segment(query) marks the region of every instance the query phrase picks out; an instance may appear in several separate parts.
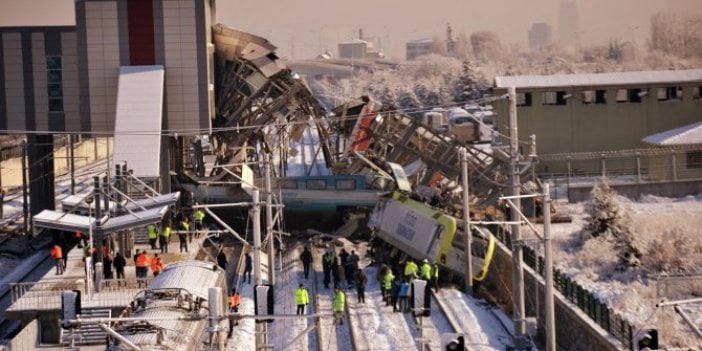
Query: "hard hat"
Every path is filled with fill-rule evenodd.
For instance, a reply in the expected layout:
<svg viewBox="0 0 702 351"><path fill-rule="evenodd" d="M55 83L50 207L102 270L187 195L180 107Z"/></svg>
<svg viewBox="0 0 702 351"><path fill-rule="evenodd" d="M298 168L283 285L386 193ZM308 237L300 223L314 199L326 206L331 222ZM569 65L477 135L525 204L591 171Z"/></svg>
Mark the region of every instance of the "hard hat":
<svg viewBox="0 0 702 351"><path fill-rule="evenodd" d="M428 263L428 261L425 257L422 261L424 263Z"/></svg>

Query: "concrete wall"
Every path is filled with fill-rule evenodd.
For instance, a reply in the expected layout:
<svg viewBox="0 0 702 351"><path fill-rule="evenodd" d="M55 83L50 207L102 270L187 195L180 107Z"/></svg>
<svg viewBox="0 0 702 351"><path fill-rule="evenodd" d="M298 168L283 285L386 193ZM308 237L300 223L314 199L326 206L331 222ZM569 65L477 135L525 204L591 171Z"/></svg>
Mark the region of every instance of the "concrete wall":
<svg viewBox="0 0 702 351"><path fill-rule="evenodd" d="M560 293L555 292L555 318L557 346L559 350L578 351L614 351L628 349L613 337L593 322L581 311L563 297ZM503 244L498 243L488 275L481 285L481 289L489 294L499 304L506 307L511 313L512 301L512 262L511 253ZM544 288L543 281L535 277L534 273L528 267L525 271L525 281L527 317L535 316L539 309L538 323L540 329L545 323L543 314ZM538 333L543 336L543 329Z"/></svg>

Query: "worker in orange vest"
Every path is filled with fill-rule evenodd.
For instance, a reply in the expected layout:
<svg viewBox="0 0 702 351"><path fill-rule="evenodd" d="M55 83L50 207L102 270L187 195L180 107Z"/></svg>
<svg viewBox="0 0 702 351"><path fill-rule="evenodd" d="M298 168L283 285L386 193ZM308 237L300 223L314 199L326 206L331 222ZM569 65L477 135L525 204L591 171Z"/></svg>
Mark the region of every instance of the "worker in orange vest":
<svg viewBox="0 0 702 351"><path fill-rule="evenodd" d="M164 266L163 262L159 256L157 252L151 261L151 264L150 264L153 275L155 277L162 271Z"/></svg>
<svg viewBox="0 0 702 351"><path fill-rule="evenodd" d="M136 258L135 262L136 266L136 272L138 287L141 287L142 282L146 285L147 274L149 267L149 257L144 249Z"/></svg>
<svg viewBox="0 0 702 351"><path fill-rule="evenodd" d="M56 267L56 275L62 275L64 272L63 258L63 254L61 246L57 244L54 244L50 251L50 256L55 259Z"/></svg>
<svg viewBox="0 0 702 351"><path fill-rule="evenodd" d="M233 288L231 293L228 298L229 308L230 306L230 312L238 312L239 307L241 298L236 288ZM233 328L234 325L238 325L238 321L234 322L233 318L229 317L229 327L228 338L232 338Z"/></svg>

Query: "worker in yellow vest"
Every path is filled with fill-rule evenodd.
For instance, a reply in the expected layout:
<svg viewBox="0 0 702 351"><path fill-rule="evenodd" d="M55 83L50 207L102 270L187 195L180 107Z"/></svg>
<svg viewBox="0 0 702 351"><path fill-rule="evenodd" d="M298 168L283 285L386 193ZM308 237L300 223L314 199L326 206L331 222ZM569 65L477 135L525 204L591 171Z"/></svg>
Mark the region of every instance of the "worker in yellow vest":
<svg viewBox="0 0 702 351"><path fill-rule="evenodd" d="M169 253L168 252L168 243L170 242L171 228L170 224L168 222L164 222L163 224L163 228L159 234L159 241L161 254Z"/></svg>
<svg viewBox="0 0 702 351"><path fill-rule="evenodd" d="M151 223L147 227L149 242L152 250L156 250L156 244L158 233L158 231L155 224Z"/></svg>

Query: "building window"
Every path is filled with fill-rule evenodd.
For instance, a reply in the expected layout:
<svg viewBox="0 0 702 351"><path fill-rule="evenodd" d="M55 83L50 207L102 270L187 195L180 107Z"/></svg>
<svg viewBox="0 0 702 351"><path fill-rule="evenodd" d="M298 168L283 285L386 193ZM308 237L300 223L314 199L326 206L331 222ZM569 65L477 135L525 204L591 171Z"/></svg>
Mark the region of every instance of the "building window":
<svg viewBox="0 0 702 351"><path fill-rule="evenodd" d="M47 81L48 107L50 112L62 112L64 109L63 102L62 79L62 60L60 56L47 56L46 59Z"/></svg>
<svg viewBox="0 0 702 351"><path fill-rule="evenodd" d="M606 90L596 90L595 93L595 104L606 104L607 98L607 94Z"/></svg>
<svg viewBox="0 0 702 351"><path fill-rule="evenodd" d="M532 94L528 92L524 93L517 93L517 106L531 106L532 104Z"/></svg>
<svg viewBox="0 0 702 351"><path fill-rule="evenodd" d="M566 105L566 100L572 96L564 91L558 91L554 92L542 92L542 105Z"/></svg>
<svg viewBox="0 0 702 351"><path fill-rule="evenodd" d="M587 90L582 92L582 103L585 104L591 104L595 102L595 91L591 90Z"/></svg>
<svg viewBox="0 0 702 351"><path fill-rule="evenodd" d="M641 98L644 94L642 93L642 89L638 88L633 88L635 89L628 89L628 99L630 103L641 103Z"/></svg>
<svg viewBox="0 0 702 351"><path fill-rule="evenodd" d="M682 87L663 87L657 89L657 95L658 101L681 101L682 99L683 91Z"/></svg>
<svg viewBox="0 0 702 351"><path fill-rule="evenodd" d="M628 102L628 90L626 89L617 89L616 96L616 102L619 103L624 103Z"/></svg>
<svg viewBox="0 0 702 351"><path fill-rule="evenodd" d="M695 151L691 152L687 152L686 157L686 167L689 169L698 169L702 168L702 151Z"/></svg>
<svg viewBox="0 0 702 351"><path fill-rule="evenodd" d="M692 97L693 95L693 100L698 100L702 99L702 87L700 86L695 86L697 87L693 87L693 92Z"/></svg>

